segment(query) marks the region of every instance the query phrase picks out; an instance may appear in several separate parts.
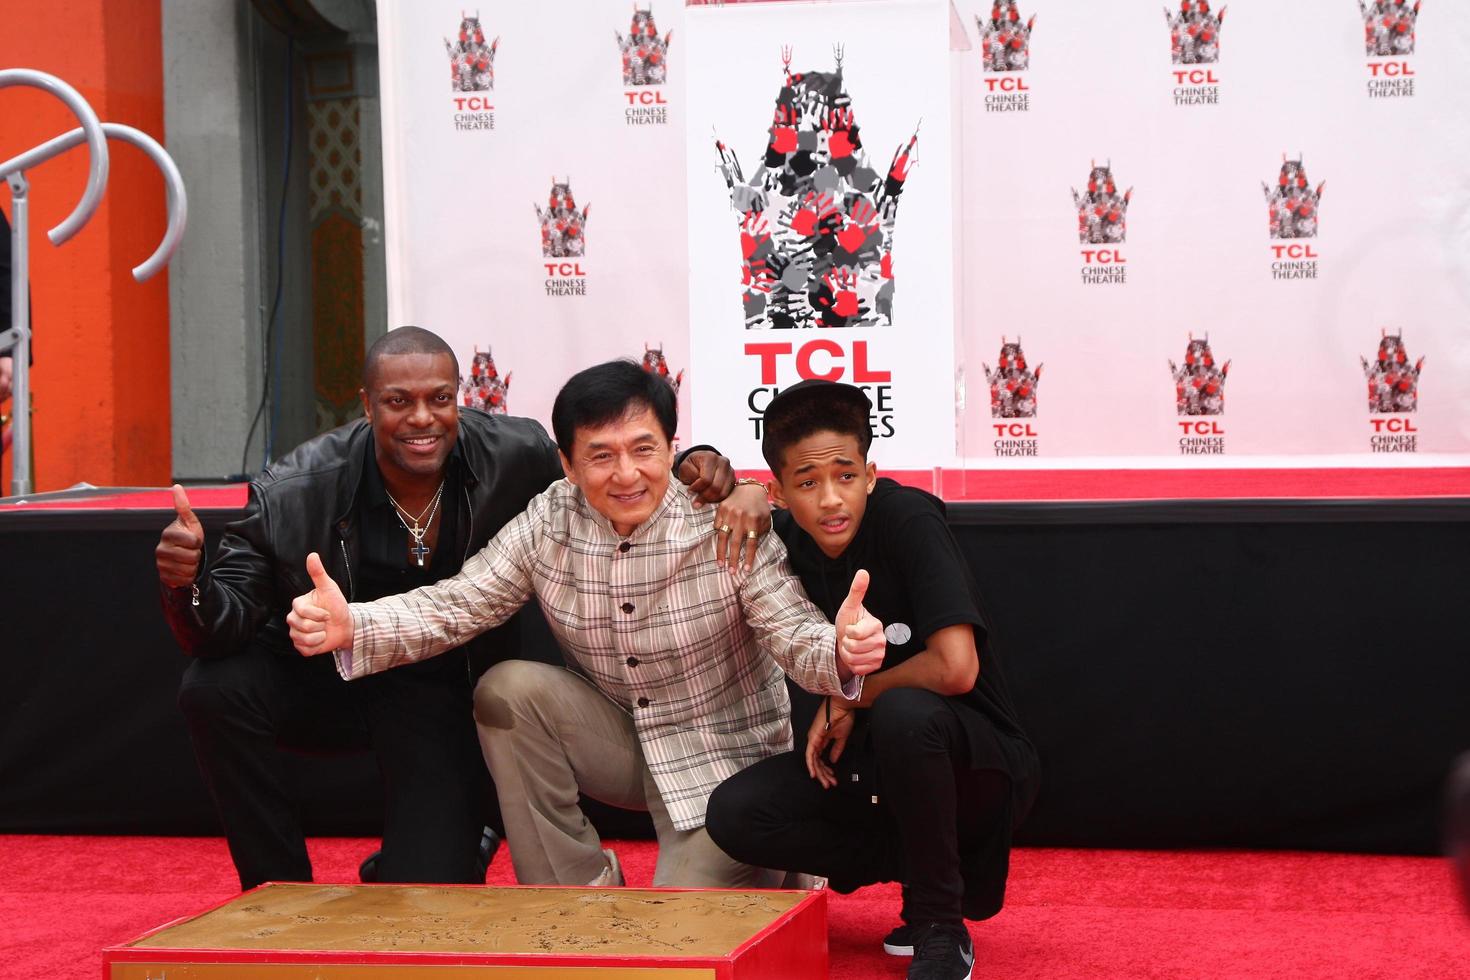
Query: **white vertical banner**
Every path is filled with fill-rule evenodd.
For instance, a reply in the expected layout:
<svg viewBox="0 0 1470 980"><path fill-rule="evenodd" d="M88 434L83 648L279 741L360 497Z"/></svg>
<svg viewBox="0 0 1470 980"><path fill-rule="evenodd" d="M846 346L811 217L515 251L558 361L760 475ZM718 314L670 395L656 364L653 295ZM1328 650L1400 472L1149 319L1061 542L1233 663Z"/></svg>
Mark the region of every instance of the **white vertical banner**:
<svg viewBox="0 0 1470 980"><path fill-rule="evenodd" d="M684 237L684 8L681 0L566 0L553 4L466 3L459 0L378 0L390 326L412 323L444 335L461 360L463 403L548 421L554 396L571 373L619 356L641 360L673 382L687 381L688 341ZM681 436L687 432L687 391L681 390Z"/></svg>
<svg viewBox="0 0 1470 980"><path fill-rule="evenodd" d="M960 436L966 465L978 468L1440 466L1470 463L1470 187L1465 178L1470 129L1463 96L1470 83L1470 19L1465 5L1435 0L1170 1L1130 4L1035 0L955 0L976 47L961 63L965 202L963 363L967 395Z"/></svg>
<svg viewBox="0 0 1470 980"><path fill-rule="evenodd" d="M764 407L780 389L804 378L821 377L862 386L874 403L875 459L888 468L926 468L951 462L955 452L953 229L955 223L948 0L869 0L862 2L752 4L691 7L686 13L689 313L694 394L694 431L700 441L716 444L741 468L762 468L760 429Z"/></svg>

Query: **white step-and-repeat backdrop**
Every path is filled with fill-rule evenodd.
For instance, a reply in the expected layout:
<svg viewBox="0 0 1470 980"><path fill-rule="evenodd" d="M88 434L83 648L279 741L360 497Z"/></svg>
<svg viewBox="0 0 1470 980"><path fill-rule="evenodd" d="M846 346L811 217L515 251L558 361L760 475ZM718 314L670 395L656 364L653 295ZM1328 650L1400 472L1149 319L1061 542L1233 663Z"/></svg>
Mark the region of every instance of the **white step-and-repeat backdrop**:
<svg viewBox="0 0 1470 980"><path fill-rule="evenodd" d="M836 377L867 387L874 402L875 458L889 468L1467 465L1470 451L1470 7L1447 0L1261 0L1098 3L1075 0L869 0L700 4L583 0L530 4L379 0L390 318L441 332L462 355L465 401L547 420L554 393L573 370L616 356L639 359L680 387L681 442L714 442L744 467L758 468L760 413L774 391L804 376Z"/></svg>

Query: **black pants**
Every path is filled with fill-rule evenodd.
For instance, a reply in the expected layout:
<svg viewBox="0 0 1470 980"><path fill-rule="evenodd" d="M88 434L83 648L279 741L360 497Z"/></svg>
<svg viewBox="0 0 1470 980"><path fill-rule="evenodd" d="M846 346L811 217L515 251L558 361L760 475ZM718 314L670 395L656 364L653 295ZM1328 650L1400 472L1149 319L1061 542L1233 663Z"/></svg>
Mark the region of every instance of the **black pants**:
<svg viewBox="0 0 1470 980"><path fill-rule="evenodd" d="M269 880L310 881L311 870L296 804L287 787L281 749L330 754L366 750L374 751L384 783L385 806L382 855L377 869L380 881L451 883L484 882L477 851L489 793L489 777L480 754L472 716L471 687L463 654L456 652L347 683L337 675L332 656L283 656L252 647L234 657L194 661L185 671L178 697L204 778L223 826L243 890Z"/></svg>
<svg viewBox="0 0 1470 980"><path fill-rule="evenodd" d="M733 858L751 864L826 876L834 890L845 892L872 883L897 880L903 883L905 922L961 922L967 887L993 887L993 883L965 882L961 858L997 835L1009 840L1010 780L1003 772L971 770L966 732L947 698L926 690L902 688L882 693L866 716L866 731L845 750L837 766L839 786L826 791L807 773L804 760L805 730L797 734L798 749L761 761L723 782L710 797L706 824L712 839Z"/></svg>

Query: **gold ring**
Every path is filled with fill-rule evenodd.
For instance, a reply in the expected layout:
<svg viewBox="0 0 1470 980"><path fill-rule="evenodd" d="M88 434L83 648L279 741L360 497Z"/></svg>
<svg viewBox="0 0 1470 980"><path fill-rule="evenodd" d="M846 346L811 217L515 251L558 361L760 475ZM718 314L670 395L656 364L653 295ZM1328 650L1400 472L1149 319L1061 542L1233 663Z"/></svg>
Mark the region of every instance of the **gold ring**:
<svg viewBox="0 0 1470 980"><path fill-rule="evenodd" d="M729 525L725 524L726 525L722 525L717 529L719 533L726 534L730 533L731 529Z"/></svg>
<svg viewBox="0 0 1470 980"><path fill-rule="evenodd" d="M751 529L746 532L746 538L750 540L756 540L759 536L757 530Z"/></svg>

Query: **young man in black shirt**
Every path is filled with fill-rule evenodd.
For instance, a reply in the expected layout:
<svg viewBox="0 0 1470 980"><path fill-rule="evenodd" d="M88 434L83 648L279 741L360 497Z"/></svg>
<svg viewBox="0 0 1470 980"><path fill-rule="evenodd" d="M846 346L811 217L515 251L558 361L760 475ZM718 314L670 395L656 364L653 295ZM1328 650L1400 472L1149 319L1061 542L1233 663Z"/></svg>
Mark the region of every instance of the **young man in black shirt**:
<svg viewBox="0 0 1470 980"><path fill-rule="evenodd" d="M751 766L722 784L711 797L707 818L710 835L732 858L752 864L828 876L833 889L845 892L873 882L897 880L903 884L902 924L884 940L888 953L915 956L907 974L911 980L959 980L970 976L974 951L964 920L995 916L1003 902L1012 829L1027 813L1039 782L1036 753L1014 716L968 566L946 524L943 503L931 495L878 477L868 458L871 404L859 388L809 380L782 391L765 410L763 452L776 478L769 489L780 508L775 523L808 596L831 618L855 569L864 568L871 574L866 606L887 626L888 652L884 669L867 677L858 707L830 700L792 709L798 748Z"/></svg>

